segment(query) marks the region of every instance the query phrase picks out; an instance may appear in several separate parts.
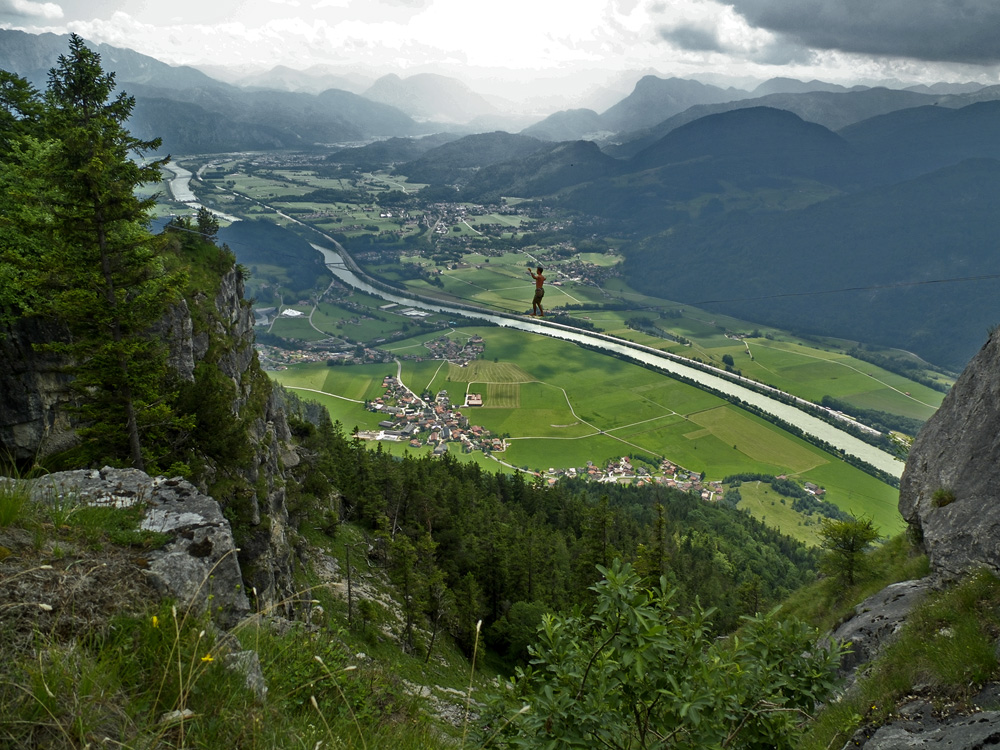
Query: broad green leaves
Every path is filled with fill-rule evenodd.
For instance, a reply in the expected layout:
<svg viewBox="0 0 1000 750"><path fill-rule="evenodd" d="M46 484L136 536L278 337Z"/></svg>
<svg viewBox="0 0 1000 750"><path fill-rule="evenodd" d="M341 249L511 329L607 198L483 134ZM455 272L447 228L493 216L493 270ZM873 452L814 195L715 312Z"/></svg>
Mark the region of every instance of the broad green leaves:
<svg viewBox="0 0 1000 750"><path fill-rule="evenodd" d="M838 645L825 650L816 644L817 634L802 624L776 621L773 617L748 618L738 634L718 641L712 634L711 611L697 605L683 612L663 579L657 588L645 589L631 567L616 560L610 568L599 568L605 579L591 588L598 596L592 614L546 615L540 628L530 667L519 671L493 703L493 713L483 735L487 747L613 748L792 748L800 723L833 686L834 670L841 654Z"/></svg>

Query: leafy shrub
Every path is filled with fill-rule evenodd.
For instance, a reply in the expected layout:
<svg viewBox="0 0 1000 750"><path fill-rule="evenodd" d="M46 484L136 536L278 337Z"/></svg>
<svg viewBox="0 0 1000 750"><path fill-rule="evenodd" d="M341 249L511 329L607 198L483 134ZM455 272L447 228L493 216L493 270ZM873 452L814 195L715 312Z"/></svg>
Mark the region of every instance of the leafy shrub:
<svg viewBox="0 0 1000 750"><path fill-rule="evenodd" d="M697 605L682 613L662 578L658 589L643 589L631 566L617 561L608 569L597 567L606 578L591 588L598 595L592 614L545 615L530 667L518 669L510 684L492 699L482 740L486 747L596 747L623 748L671 747L794 748L801 722L832 689L841 647L816 648L817 633L799 622L780 622L770 617L748 618L739 635L719 641L712 636L711 612Z"/></svg>

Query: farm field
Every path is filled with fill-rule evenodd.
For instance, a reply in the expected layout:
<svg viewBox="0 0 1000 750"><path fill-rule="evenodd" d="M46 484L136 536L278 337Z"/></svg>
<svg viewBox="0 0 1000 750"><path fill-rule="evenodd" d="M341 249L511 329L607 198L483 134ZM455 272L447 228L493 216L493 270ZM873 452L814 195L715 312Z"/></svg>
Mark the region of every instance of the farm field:
<svg viewBox="0 0 1000 750"><path fill-rule="evenodd" d="M392 263L373 263L371 270L403 281L397 272L399 264L414 263L437 274L440 288L420 278L404 281L412 290L439 299L453 299L517 313L529 310L532 285L524 270L541 262L546 268L546 307L576 306L593 307L617 301L635 306L637 310L573 310L571 314L613 335L720 366L724 355L733 357L734 368L748 376L815 402L828 395L860 408L878 410L921 420L931 416L944 394L846 355L849 343L825 345L806 342L777 330L762 331L770 337L741 340L726 337L726 331L751 332L754 324L637 293L613 275L596 284L576 280L581 265L611 269L622 257L612 252L585 252L548 259L545 246L498 253L466 252L458 263L442 263L405 249ZM349 237L402 229L404 221L395 210L392 217L380 216L377 195L390 190L413 192L422 187L388 174L366 174L349 179L325 177L307 169L270 168L249 173L244 158L215 159L207 171L216 190L230 188L287 211L320 210L335 213L338 220L325 228L343 232ZM449 234L473 234L495 225L525 232L526 216L514 214L476 214L471 211L449 221ZM349 333L339 315L314 315L314 323L322 330L341 324L340 334L366 342L402 332L389 315L381 326L360 323ZM368 196L365 203L305 204L286 200L316 189L328 189ZM627 319L644 316L672 335L687 340L686 345L628 328ZM315 342L322 335L301 323L290 325L283 322L274 333ZM377 299L363 303L378 307Z"/></svg>
<svg viewBox="0 0 1000 750"><path fill-rule="evenodd" d="M278 210L343 237L346 247L374 248L357 256L373 274L385 273L418 293L519 313L529 309L532 283L524 269L540 264L546 267L546 310L567 306L571 316L610 334L719 366L731 356L734 370L815 402L828 395L856 406L924 420L937 408L944 394L847 355L854 343L806 340L764 327L752 338L737 338L758 328L754 324L633 292L615 276L616 240L607 238L608 252L575 252L571 244L514 246L514 235L536 231L536 221L523 215L452 213L434 207L381 211L377 200L386 190L413 192L420 187L384 174L331 178L295 168L250 169L243 156L213 163L208 176L217 202L258 217ZM384 303L378 298L354 294L298 308L313 319L277 319L270 333L310 343L329 337L361 342L400 357L425 357L427 341L446 335L458 342L476 333L486 339L486 353L467 367L402 358L402 378L415 392L446 390L459 402L467 391L483 393L485 403L473 420L513 438L503 460L535 470L598 463L625 455L664 456L711 479L743 471L789 474L825 486L828 499L850 512L871 515L886 534L902 527L892 489L720 399L656 373L563 342L504 329L476 327L431 330L390 310L378 310ZM327 367L322 365L296 365L272 375L277 381L331 395L314 394L346 428L376 426L379 419L354 402L381 394L381 378L396 365ZM446 255L425 253L427 238L411 244L403 240L434 225L441 221ZM295 200L318 188L357 196L358 203ZM639 317L648 319L669 338L631 328ZM400 271L406 262L421 265L422 279ZM455 251L463 237L479 244L474 252ZM251 197L271 209L225 194L229 189ZM493 470L499 465L477 453L460 460L482 460ZM489 236L497 237L499 250L481 244ZM423 230L417 227L419 217L432 219ZM382 244L366 244L378 233ZM427 233L432 246L440 241Z"/></svg>
<svg viewBox="0 0 1000 750"><path fill-rule="evenodd" d="M531 471L584 466L588 460L600 465L625 455L664 457L713 481L740 472L784 474L825 487L828 500L851 513L870 515L885 533L896 533L904 527L896 509L897 491L812 446L714 396L650 370L585 350L568 343L510 329L474 327L459 331L464 335L480 334L486 342L485 357L464 368L436 361L403 362L402 379L413 391L446 389L454 402L462 402L467 391L484 393L484 407L462 410L471 422L510 438L508 450L497 458ZM358 400L381 395L381 377L394 372L394 366L378 365L330 367L323 365L297 365L273 375L282 384L303 386ZM363 424L366 413L360 405L342 401L337 410L342 425ZM357 409L358 419L350 420L352 407Z"/></svg>
<svg viewBox="0 0 1000 750"><path fill-rule="evenodd" d="M818 546L821 542L820 532L821 524L819 516L808 517L792 509L792 500L777 493L766 483L758 482L744 482L739 488L741 499L738 507L768 525L780 528L791 536L807 544Z"/></svg>

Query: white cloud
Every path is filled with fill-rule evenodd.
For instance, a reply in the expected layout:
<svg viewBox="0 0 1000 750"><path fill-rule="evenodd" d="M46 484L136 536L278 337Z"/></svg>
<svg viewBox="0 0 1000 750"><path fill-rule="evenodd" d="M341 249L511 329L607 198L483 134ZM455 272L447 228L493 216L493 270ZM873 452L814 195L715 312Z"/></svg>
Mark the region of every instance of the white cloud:
<svg viewBox="0 0 1000 750"><path fill-rule="evenodd" d="M798 0L507 0L502 5L473 0L212 0L174 0L166 5L140 0L60 0L60 5L22 0L0 0L0 25L37 33L74 31L89 40L134 49L169 63L225 65L248 70L283 64L297 69L317 65L364 70L366 74L434 72L503 85L508 81L560 80L581 71L600 81L628 71L657 72L662 75L740 80L780 75L848 83L860 79L898 78L903 81L997 79L997 66L956 63L930 63L813 44L778 24L761 22L766 7L788 24ZM14 17L15 7L34 11L32 18ZM805 2L835 4L839 0L801 0ZM947 0L918 0L942 4ZM988 4L997 0L968 0Z"/></svg>
<svg viewBox="0 0 1000 750"><path fill-rule="evenodd" d="M0 15L10 15L48 21L61 19L64 15L62 7L55 3L40 3L29 0L0 0Z"/></svg>

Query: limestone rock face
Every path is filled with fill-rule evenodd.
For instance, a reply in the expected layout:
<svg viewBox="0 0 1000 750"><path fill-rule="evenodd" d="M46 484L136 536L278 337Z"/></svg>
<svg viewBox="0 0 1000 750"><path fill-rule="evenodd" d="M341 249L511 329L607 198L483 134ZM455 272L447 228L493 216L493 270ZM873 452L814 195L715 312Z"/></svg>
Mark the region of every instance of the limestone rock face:
<svg viewBox="0 0 1000 750"><path fill-rule="evenodd" d="M889 723L872 732L863 730L844 746L844 750L860 748L867 750L904 750L936 747L951 750L979 750L1000 745L1000 712L992 711L978 712L970 716L938 721L934 719L932 705L925 703L906 706L901 712L905 717Z"/></svg>
<svg viewBox="0 0 1000 750"><path fill-rule="evenodd" d="M855 607L855 615L835 630L833 636L834 640L851 642L851 651L842 658L840 666L841 675L853 674L857 667L872 660L889 644L893 641L913 608L922 601L931 587L929 579L893 583Z"/></svg>
<svg viewBox="0 0 1000 750"><path fill-rule="evenodd" d="M179 608L200 613L208 611L221 627L231 627L250 612L231 528L218 503L182 479L153 478L135 469L106 468L99 470L80 470L55 473L30 482L32 497L39 502L65 501L69 499L82 504L126 507L141 504L144 510L141 528L166 534L171 538L167 544L147 554L145 571L156 588L165 597L176 599Z"/></svg>
<svg viewBox="0 0 1000 750"><path fill-rule="evenodd" d="M899 510L916 538L921 540L935 574L945 580L955 579L966 571L984 566L1000 574L1000 332L992 336L965 369L936 413L923 427L914 442L901 480Z"/></svg>
<svg viewBox="0 0 1000 750"><path fill-rule="evenodd" d="M71 447L76 443L75 429L67 408L75 399L71 386L72 378L63 371L68 362L61 356L38 349L34 344L59 340L66 332L40 319L28 319L0 332L0 446L13 460L26 461Z"/></svg>
<svg viewBox="0 0 1000 750"><path fill-rule="evenodd" d="M241 459L222 464L206 456L199 467L198 490L206 496L213 487L214 498L235 521L239 559L249 588L257 589L259 606L267 609L287 600L292 592L293 555L287 526L284 468L298 463L283 407L256 361L252 308L244 296L243 275L238 265L219 275L217 289L212 297L202 292L169 308L150 332L167 345L169 365L182 382L195 383L198 367L214 367L233 384L232 394L226 394L227 418L240 427L248 450L241 452ZM65 372L67 361L37 346L59 339L63 331L38 319L27 319L0 333L0 452L20 462L30 462L72 447L78 441L70 408L75 398L71 376ZM208 526L197 533L199 543L208 539ZM228 486L228 492L219 488L220 483Z"/></svg>

